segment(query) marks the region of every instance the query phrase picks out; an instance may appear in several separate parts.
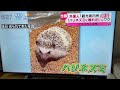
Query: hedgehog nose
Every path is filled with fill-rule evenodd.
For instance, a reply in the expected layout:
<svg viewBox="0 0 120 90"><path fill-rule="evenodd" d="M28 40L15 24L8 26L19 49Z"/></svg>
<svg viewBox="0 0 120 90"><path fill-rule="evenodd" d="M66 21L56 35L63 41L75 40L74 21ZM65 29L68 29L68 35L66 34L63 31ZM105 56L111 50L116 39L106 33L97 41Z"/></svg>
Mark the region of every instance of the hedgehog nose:
<svg viewBox="0 0 120 90"><path fill-rule="evenodd" d="M43 57L41 58L46 60L47 59L47 55L45 54L44 54L41 56Z"/></svg>

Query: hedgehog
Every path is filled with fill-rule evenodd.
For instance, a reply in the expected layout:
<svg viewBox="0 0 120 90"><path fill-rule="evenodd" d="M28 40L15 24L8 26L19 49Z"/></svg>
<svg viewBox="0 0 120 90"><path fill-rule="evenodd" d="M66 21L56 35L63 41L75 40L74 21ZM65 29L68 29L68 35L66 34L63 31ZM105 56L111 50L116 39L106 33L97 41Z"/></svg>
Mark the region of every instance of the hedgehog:
<svg viewBox="0 0 120 90"><path fill-rule="evenodd" d="M46 30L45 30L38 35L36 42L36 48L35 50L39 59L44 62L48 62L50 59L50 61L53 60L57 60L64 57L69 54L69 52L71 48L72 43L72 39L70 35L66 30L61 27L57 26L53 26L51 27Z"/></svg>

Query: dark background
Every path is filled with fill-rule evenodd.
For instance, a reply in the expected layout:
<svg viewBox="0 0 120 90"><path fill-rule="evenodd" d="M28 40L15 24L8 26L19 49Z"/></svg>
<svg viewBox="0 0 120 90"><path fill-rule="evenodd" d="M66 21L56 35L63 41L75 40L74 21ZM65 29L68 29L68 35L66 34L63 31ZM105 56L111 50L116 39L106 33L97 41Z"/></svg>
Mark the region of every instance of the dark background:
<svg viewBox="0 0 120 90"><path fill-rule="evenodd" d="M1 50L0 52L0 72L2 69L2 65L1 54Z"/></svg>
<svg viewBox="0 0 120 90"><path fill-rule="evenodd" d="M114 58L119 58L120 60L120 11L117 11L116 22L115 34L114 43L114 47L113 54Z"/></svg>

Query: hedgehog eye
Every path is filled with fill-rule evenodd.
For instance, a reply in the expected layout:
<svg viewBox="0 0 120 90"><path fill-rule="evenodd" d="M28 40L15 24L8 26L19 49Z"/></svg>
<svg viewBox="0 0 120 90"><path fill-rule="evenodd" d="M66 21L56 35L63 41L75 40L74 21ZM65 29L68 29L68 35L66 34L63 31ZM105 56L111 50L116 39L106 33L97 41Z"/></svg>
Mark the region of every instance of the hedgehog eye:
<svg viewBox="0 0 120 90"><path fill-rule="evenodd" d="M42 53L40 49L39 51L41 53Z"/></svg>
<svg viewBox="0 0 120 90"><path fill-rule="evenodd" d="M50 52L49 50L48 54L52 53Z"/></svg>

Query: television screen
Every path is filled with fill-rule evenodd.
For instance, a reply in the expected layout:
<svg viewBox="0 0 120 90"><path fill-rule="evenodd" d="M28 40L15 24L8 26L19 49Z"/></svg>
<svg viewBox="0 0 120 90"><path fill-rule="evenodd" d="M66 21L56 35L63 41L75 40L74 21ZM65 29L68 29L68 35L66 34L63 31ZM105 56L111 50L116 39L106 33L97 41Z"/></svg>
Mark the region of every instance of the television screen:
<svg viewBox="0 0 120 90"><path fill-rule="evenodd" d="M116 12L114 11L0 11L0 38L2 61L3 71L5 72L9 72L32 73L36 73L59 74L65 74L86 75L107 75L111 73L113 42L114 38L115 18Z"/></svg>

